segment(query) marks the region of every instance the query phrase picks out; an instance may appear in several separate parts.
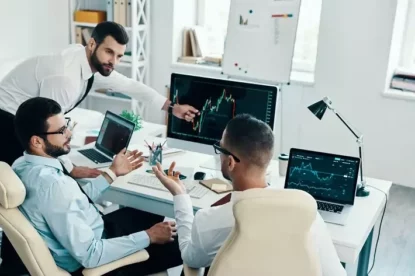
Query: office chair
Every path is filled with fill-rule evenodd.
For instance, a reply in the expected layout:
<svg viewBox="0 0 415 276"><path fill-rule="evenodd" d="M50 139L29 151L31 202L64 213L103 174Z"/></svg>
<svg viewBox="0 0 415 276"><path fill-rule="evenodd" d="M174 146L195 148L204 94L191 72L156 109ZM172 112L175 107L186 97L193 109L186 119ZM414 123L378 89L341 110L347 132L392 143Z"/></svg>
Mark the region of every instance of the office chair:
<svg viewBox="0 0 415 276"><path fill-rule="evenodd" d="M8 164L0 161L0 226L9 239L31 276L70 276L70 274L57 266L46 244L36 230L17 207L23 203L26 195L26 191L23 184ZM145 249L113 262L96 268L83 269L83 275L88 276L93 276L102 275L123 266L148 260L149 256Z"/></svg>
<svg viewBox="0 0 415 276"><path fill-rule="evenodd" d="M238 194L233 209L235 220L235 226L216 256L210 268L208 276L265 275L313 276L322 275L318 255L310 233L310 229L316 217L317 209L315 200L308 194L299 190L253 189Z"/></svg>

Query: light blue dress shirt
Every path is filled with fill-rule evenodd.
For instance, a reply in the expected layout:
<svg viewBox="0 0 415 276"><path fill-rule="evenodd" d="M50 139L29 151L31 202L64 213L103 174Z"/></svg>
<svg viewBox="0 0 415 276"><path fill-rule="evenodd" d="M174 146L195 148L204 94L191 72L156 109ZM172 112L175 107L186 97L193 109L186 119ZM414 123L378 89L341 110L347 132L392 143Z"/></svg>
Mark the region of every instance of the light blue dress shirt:
<svg viewBox="0 0 415 276"><path fill-rule="evenodd" d="M126 236L109 239L103 239L104 222L95 206L89 203L87 197L83 194L75 180L63 173L61 164L57 159L25 154L15 161L12 168L22 181L26 189L26 197L19 209L31 223L45 241L57 265L66 271L73 272L82 266L87 268L96 267L119 259L143 249L149 246L150 240L145 230ZM110 185L102 175L94 179L91 179L83 186L84 190L94 202Z"/></svg>

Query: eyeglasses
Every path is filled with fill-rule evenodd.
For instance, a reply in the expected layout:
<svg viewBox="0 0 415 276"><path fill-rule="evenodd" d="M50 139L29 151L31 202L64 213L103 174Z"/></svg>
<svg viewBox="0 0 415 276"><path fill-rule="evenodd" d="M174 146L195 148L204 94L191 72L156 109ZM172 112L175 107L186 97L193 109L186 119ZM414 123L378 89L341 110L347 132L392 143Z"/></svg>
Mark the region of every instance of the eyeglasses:
<svg viewBox="0 0 415 276"><path fill-rule="evenodd" d="M39 135L50 135L59 134L64 135L68 129L71 130L72 130L71 119L70 117L65 117L66 123L66 125L62 127L57 131L51 132L47 132L39 133Z"/></svg>
<svg viewBox="0 0 415 276"><path fill-rule="evenodd" d="M223 153L221 154L223 154L232 156L235 160L236 162L240 162L240 159L233 154L227 150L221 147L219 142L218 142L213 145L216 155L217 154Z"/></svg>

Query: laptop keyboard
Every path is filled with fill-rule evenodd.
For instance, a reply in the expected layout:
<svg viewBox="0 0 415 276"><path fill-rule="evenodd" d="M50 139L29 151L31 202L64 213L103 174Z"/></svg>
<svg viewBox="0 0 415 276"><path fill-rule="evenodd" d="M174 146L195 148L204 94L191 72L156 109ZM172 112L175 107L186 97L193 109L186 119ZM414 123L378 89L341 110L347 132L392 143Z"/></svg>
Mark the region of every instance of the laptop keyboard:
<svg viewBox="0 0 415 276"><path fill-rule="evenodd" d="M95 163L98 164L102 163L111 162L112 160L108 158L94 149L92 148L88 149L79 150L79 152Z"/></svg>
<svg viewBox="0 0 415 276"><path fill-rule="evenodd" d="M344 206L330 203L323 202L317 201L317 206L318 210L326 211L336 213L341 213L343 209Z"/></svg>

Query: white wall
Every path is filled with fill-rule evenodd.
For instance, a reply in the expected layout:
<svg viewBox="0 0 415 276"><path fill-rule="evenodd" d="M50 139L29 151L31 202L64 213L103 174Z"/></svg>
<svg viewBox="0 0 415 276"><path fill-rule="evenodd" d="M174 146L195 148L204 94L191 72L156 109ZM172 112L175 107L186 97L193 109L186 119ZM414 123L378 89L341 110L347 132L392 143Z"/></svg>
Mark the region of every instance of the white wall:
<svg viewBox="0 0 415 276"><path fill-rule="evenodd" d="M412 121L415 116L415 102L391 99L382 97L387 71L396 4L398 0L348 0L323 1L319 48L316 68L315 85L311 86L295 83L287 87L283 87L283 152L294 146L347 154L357 154L357 150L353 137L333 114L328 113L322 121L315 119L305 107L311 103L327 95L331 98L339 111L365 135L365 173L370 176L392 180L397 183L415 187L415 170L411 169L415 161L415 127ZM0 30L4 39L0 45L0 58L31 55L50 52L62 48L69 43L68 9L67 0L22 0L18 1L0 0ZM177 42L177 36L173 36L173 14L179 15L187 10L175 8L175 4L188 5L188 0L151 0L151 86L164 95L170 82L170 74L174 71L195 74L195 70L184 70L172 69L171 65L173 58L172 50L173 40ZM164 113L154 113L151 121L164 123ZM213 72L210 76L221 76ZM194 5L188 9L195 9ZM50 14L54 15L51 21Z"/></svg>
<svg viewBox="0 0 415 276"><path fill-rule="evenodd" d="M398 0L348 0L332 0L323 2L319 45L314 87L293 82L291 86L283 87L283 151L287 151L291 147L301 147L330 152L357 155L358 151L353 137L334 115L329 113L319 122L305 107L325 96L329 96L341 114L364 134L364 172L369 176L391 180L397 183L415 187L415 172L412 168L415 164L415 126L413 122L415 115L415 102L385 98L381 95L384 90L389 58L396 6ZM171 69L172 55L171 44L173 40L172 28L173 22L173 1L152 0L152 42L151 85L159 91L164 91L164 87L170 83L170 72L199 73L194 70ZM207 73L207 75L221 77L216 73Z"/></svg>
<svg viewBox="0 0 415 276"><path fill-rule="evenodd" d="M68 1L64 0L0 0L0 31L2 39L0 45L0 58L10 58L23 57L55 51L65 47L69 42L69 26Z"/></svg>

